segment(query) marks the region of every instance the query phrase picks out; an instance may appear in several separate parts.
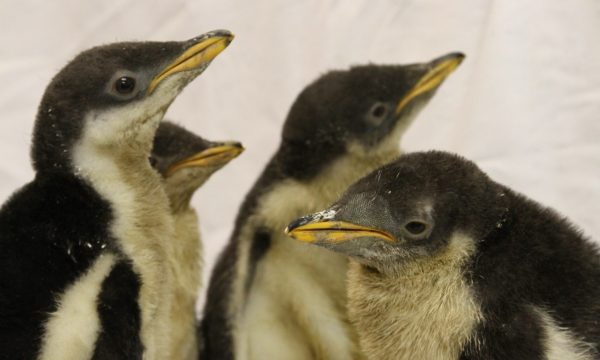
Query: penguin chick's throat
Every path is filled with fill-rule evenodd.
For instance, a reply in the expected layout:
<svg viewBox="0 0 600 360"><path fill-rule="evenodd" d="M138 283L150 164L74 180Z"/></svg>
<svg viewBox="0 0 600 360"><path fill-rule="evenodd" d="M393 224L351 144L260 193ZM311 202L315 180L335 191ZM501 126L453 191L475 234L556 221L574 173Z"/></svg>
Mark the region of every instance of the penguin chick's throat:
<svg viewBox="0 0 600 360"><path fill-rule="evenodd" d="M385 274L352 260L349 272L349 314L355 326L361 329L361 346L366 354L371 354L376 359L453 359L458 358L463 345L469 341L477 325L482 319L482 315L463 273L463 266L471 257L475 250L474 240L462 234L453 234L447 248L432 258L425 258L399 264L395 269L388 269ZM388 309L387 312L372 311L372 309ZM391 337L400 341L381 341Z"/></svg>

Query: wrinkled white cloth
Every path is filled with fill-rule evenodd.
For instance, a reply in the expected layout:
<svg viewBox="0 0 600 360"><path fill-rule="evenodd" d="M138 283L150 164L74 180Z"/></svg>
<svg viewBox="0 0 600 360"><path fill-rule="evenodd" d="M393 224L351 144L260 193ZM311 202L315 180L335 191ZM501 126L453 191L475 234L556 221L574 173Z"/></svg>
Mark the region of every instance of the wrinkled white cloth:
<svg viewBox="0 0 600 360"><path fill-rule="evenodd" d="M327 70L363 63L401 63L425 61L454 50L467 53L467 59L442 87L402 140L405 151L439 149L457 152L478 162L493 178L559 211L581 227L585 233L600 242L600 27L600 3L596 0L516 0L494 1L471 0L303 1L216 1L180 0L158 1L128 0L89 2L70 0L44 1L0 0L0 200L4 199L33 176L29 160L30 137L37 106L48 80L76 53L93 45L124 40L183 40L213 29L226 28L238 35L232 44L175 102L166 116L211 140L242 140L248 151L210 179L193 200L200 215L205 248L205 280L217 255L230 235L239 204L278 144L282 123L295 96L308 83Z"/></svg>

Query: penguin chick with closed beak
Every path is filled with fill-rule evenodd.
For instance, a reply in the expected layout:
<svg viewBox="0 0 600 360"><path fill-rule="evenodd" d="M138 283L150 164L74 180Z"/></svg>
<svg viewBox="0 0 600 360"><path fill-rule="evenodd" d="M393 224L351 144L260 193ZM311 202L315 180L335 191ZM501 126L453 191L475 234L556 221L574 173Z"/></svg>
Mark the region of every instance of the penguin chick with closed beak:
<svg viewBox="0 0 600 360"><path fill-rule="evenodd" d="M173 229L168 200L159 175L148 162L156 130L166 110L186 85L205 70L211 62L233 39L229 31L216 31L182 42L124 42L95 47L79 54L56 75L47 87L39 107L32 141L32 158L36 178L15 193L0 209L0 357L12 359L68 360L83 359L165 359L168 355L170 327L169 313L172 284L165 241L172 238Z"/></svg>
<svg viewBox="0 0 600 360"><path fill-rule="evenodd" d="M206 182L210 176L240 154L244 149L239 142L214 142L203 139L182 127L168 121L162 121L155 136L151 158L151 164L163 176L164 186L169 202L174 224L174 235L167 246L170 251L169 259L174 277L174 290L170 313L172 326L170 359L177 360L198 359L197 327L195 307L199 290L201 289L202 257L202 243L198 227L198 218L196 212L190 205L191 199L196 190Z"/></svg>
<svg viewBox="0 0 600 360"><path fill-rule="evenodd" d="M575 226L553 211L493 181L473 163L456 155L435 151L405 155L358 181L329 209L291 222L286 231L294 238L326 248L351 259L348 277L349 315L359 334L361 347L369 359L566 359L587 360L600 359L600 255L598 247L583 236Z"/></svg>
<svg viewBox="0 0 600 360"><path fill-rule="evenodd" d="M303 359L355 359L360 357L354 332L347 320L345 280L347 261L343 256L297 243L283 234L281 229L293 219L326 206L335 200L352 183L376 168L396 158L400 154L399 141L415 116L425 105L446 78L461 62L465 55L452 53L428 62L408 65L370 65L353 67L348 70L328 72L304 89L294 103L285 122L280 146L241 206L231 239L214 268L209 286L202 327L205 340L204 359L276 359L280 360Z"/></svg>

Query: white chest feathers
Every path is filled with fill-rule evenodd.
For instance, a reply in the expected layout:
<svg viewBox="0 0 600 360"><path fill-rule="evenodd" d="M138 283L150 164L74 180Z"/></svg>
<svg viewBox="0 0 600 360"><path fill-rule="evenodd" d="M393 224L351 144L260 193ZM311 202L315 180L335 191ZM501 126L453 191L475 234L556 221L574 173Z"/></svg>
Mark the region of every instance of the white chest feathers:
<svg viewBox="0 0 600 360"><path fill-rule="evenodd" d="M131 147L120 144L113 147L97 145L97 137L103 134L96 126L101 123L97 121L89 121L89 126L84 129L80 143L74 147L73 162L81 177L87 180L98 193L110 204L113 217L109 229L112 238L116 240L118 249L131 261L135 273L139 276L141 284L138 299L141 314L141 327L140 334L145 350L144 355L145 359L164 359L168 353L169 334L171 326L168 312L172 295L172 278L171 269L168 265L168 250L164 243L172 238L173 226L167 197L163 189L160 177L150 166L140 144L133 142ZM145 132L153 134L148 127Z"/></svg>
<svg viewBox="0 0 600 360"><path fill-rule="evenodd" d="M540 319L544 333L543 347L548 360L589 360L596 359L598 355L594 350L593 346L577 338L569 329L560 327L555 321L549 313L538 307L532 307L534 311Z"/></svg>
<svg viewBox="0 0 600 360"><path fill-rule="evenodd" d="M82 277L68 287L58 300L58 309L52 313L46 323L39 360L47 360L62 359L67 360L90 359L94 352L94 346L101 327L97 307L97 298L100 293L104 279L108 276L115 262L115 257L111 254L104 254L99 257L94 264Z"/></svg>
<svg viewBox="0 0 600 360"><path fill-rule="evenodd" d="M481 313L475 301L471 290L463 278L462 266L473 250L472 241L462 235L456 235L452 239L448 248L434 257L407 262L396 275L387 276L354 262L350 264L348 283L349 311L350 317L359 334L361 348L369 359L457 359L463 346L472 335L476 325L481 319Z"/></svg>

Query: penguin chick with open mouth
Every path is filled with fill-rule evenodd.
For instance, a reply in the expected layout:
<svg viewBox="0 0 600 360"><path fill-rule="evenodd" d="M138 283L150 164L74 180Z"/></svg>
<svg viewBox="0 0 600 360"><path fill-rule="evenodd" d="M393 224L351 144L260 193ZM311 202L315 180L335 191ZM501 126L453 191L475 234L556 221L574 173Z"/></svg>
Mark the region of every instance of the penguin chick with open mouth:
<svg viewBox="0 0 600 360"><path fill-rule="evenodd" d="M209 286L202 327L205 340L204 359L279 359L356 359L359 353L354 332L347 320L345 280L347 261L343 256L297 243L283 234L280 230L294 218L326 206L338 198L347 187L364 175L399 156L399 141L413 119L447 77L461 62L465 55L452 53L428 62L408 65L366 65L327 73L305 88L294 102L284 125L280 147L268 164L241 206L230 241L214 268Z"/></svg>
<svg viewBox="0 0 600 360"><path fill-rule="evenodd" d="M242 153L244 149L239 142L214 142L203 139L182 127L164 120L157 130L151 157L151 164L160 173L164 180L164 186L169 202L174 224L174 235L167 246L170 251L169 259L174 277L174 290L170 313L172 326L170 359L177 360L198 359L195 306L201 285L202 261L202 243L198 227L198 218L196 212L190 205L191 199L196 190L206 182L211 175Z"/></svg>
<svg viewBox="0 0 600 360"><path fill-rule="evenodd" d="M152 169L148 161L156 129L166 110L185 86L204 71L210 63L233 39L229 31L214 31L187 41L177 42L124 42L95 47L79 54L56 75L47 87L39 107L32 141L32 158L36 178L13 194L0 211L0 347L2 354L14 359L165 359L168 354L170 328L169 311L172 284L165 243L174 234L169 205L159 174Z"/></svg>
<svg viewBox="0 0 600 360"><path fill-rule="evenodd" d="M575 227L553 211L493 181L473 163L455 155L436 151L405 155L358 181L331 208L293 221L285 231L299 241L316 244L352 259L348 275L349 315L359 334L361 347L369 359L599 359L600 339L600 255L597 246L583 237Z"/></svg>

